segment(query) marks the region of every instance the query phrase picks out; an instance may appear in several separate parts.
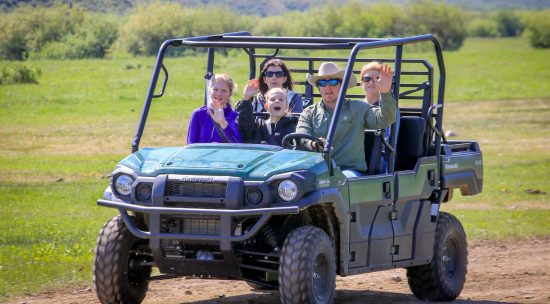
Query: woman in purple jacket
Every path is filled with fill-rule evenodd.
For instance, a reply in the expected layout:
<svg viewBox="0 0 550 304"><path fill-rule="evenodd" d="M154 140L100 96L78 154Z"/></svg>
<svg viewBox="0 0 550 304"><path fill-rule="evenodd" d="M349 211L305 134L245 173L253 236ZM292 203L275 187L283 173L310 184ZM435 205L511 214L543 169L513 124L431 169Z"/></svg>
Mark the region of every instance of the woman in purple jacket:
<svg viewBox="0 0 550 304"><path fill-rule="evenodd" d="M210 99L207 105L194 110L191 116L187 140L187 144L198 143L209 143L216 142L220 143L225 142L238 143L242 142L242 138L235 121L237 116L236 112L232 110L230 103L230 98L235 90L235 85L233 80L226 74L214 74L211 79L211 83L209 89Z"/></svg>

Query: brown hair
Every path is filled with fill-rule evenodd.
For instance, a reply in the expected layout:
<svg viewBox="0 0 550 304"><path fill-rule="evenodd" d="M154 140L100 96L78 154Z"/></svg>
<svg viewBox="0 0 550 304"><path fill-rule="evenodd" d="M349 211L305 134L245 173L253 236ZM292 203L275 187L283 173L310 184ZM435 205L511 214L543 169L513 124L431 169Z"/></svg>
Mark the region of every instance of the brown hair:
<svg viewBox="0 0 550 304"><path fill-rule="evenodd" d="M282 85L284 89L292 90L292 78L289 70L286 66L283 60L279 59L272 59L265 63L265 64L258 77L260 91L263 95L267 92L268 88L267 84L264 81L263 73L267 71L267 69L271 66L280 66L285 74L287 78L286 82Z"/></svg>

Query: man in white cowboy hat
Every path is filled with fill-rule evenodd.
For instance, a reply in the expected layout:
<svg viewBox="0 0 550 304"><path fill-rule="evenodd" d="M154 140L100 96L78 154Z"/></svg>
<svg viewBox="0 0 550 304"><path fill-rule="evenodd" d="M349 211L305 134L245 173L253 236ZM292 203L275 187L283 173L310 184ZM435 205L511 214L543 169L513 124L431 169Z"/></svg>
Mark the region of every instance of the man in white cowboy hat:
<svg viewBox="0 0 550 304"><path fill-rule="evenodd" d="M341 107L337 124L332 143L332 157L336 163L343 171L346 176L350 177L363 175L367 168L364 147L364 129L383 129L395 122L397 109L395 100L390 92L392 83L392 71L388 65L383 65L380 71L380 78L375 80L375 85L380 91L381 97L379 106L373 106L363 101L344 99ZM325 62L320 65L317 77L307 73L306 79L313 86L318 87L322 100L314 105L307 108L301 114L295 132L312 135L324 141L328 134L329 127L336 105L345 71L341 69L332 62ZM354 87L358 81L352 73L348 88ZM312 150L317 150L315 141L307 141L306 146Z"/></svg>

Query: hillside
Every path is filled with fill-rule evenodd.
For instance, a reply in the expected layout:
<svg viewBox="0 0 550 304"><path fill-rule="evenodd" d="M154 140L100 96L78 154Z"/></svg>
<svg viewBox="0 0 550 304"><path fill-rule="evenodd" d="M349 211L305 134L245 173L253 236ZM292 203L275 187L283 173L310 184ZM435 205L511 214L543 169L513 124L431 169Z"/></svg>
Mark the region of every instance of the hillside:
<svg viewBox="0 0 550 304"><path fill-rule="evenodd" d="M342 2L348 2L348 0L282 0L278 1L264 0L241 0L237 1L231 0L167 0L163 2L177 2L181 3L185 6L218 5L226 6L242 14L263 16L278 15L282 14L286 12L296 10L300 11L312 9L329 2L337 3ZM114 12L122 14L130 10L137 5L152 2L151 0L0 0L0 10L6 11L10 11L19 5L26 4L36 6L50 6L56 3L66 3L77 4L90 10L101 12ZM462 7L467 9L478 10L491 10L499 8L522 9L535 9L550 8L550 1L544 0L445 0L444 2ZM377 0L373 1L365 0L360 0L360 2L370 3L378 2L402 4L416 0Z"/></svg>

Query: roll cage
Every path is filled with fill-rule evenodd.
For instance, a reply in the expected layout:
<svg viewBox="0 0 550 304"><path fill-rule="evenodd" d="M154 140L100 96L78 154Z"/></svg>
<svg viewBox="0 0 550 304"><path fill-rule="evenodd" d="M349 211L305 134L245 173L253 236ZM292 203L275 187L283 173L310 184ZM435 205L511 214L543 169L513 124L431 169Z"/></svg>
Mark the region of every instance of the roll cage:
<svg viewBox="0 0 550 304"><path fill-rule="evenodd" d="M168 47L207 48L207 62L205 78L209 79L214 73L215 49L242 49L249 57L249 72L248 79L256 78L257 62L260 61L260 70L265 62L273 58L278 58L288 62L299 61L307 63L307 68L289 69L294 73L316 73L315 65L323 61L346 62L344 78L327 137L327 144L322 153L332 175L331 146L342 103L345 98L361 98L365 95L347 94L350 75L360 73L353 69L355 62L369 62L373 60L394 64L394 75L392 92L397 102L401 99L414 99L422 101L420 107L400 108L400 117L410 116L423 118L427 126L427 134L425 155L435 155L438 160L441 152L441 140L446 141L442 132L443 109L445 86L445 67L441 47L437 39L432 34L400 38L347 38L325 37L283 37L252 36L248 31L166 40L159 49L135 136L132 143L132 152L138 151L152 100L163 96L165 91L168 79L168 71L163 63ZM434 67L425 59L403 59L403 46L411 44L423 43L432 42L437 62L438 78L437 104L433 102ZM307 50L350 50L349 57L278 56L280 49ZM392 124L388 146L388 173L394 173L399 123ZM395 47L395 58L358 58L358 53L363 50L381 48ZM302 94L305 100L313 102L315 98L320 96L308 82L295 80L293 84L304 87ZM402 76L408 75L425 77L425 81L412 83L402 81ZM155 90L162 69L164 77L160 93L155 94ZM414 64L422 66L421 70L416 69L410 70L403 69L404 64ZM255 53L259 49L275 50L268 54Z"/></svg>

